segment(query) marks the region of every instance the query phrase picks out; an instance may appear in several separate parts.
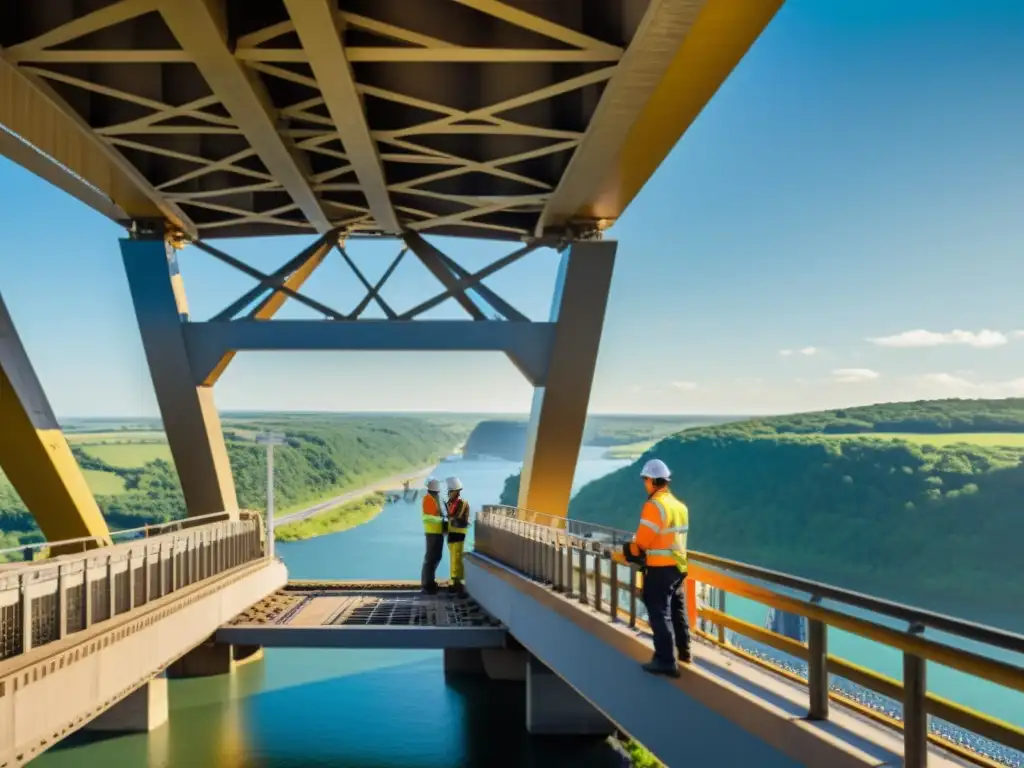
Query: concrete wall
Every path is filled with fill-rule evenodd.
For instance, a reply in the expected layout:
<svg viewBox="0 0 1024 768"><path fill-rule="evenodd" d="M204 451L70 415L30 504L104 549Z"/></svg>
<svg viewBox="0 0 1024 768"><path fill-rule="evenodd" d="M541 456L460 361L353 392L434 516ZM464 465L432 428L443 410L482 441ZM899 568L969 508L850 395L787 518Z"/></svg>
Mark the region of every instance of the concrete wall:
<svg viewBox="0 0 1024 768"><path fill-rule="evenodd" d="M118 702L164 670L172 662L206 640L221 625L287 583L287 571L281 562L263 560L234 568L219 577L187 587L136 610L0 664L0 765L27 761Z"/></svg>

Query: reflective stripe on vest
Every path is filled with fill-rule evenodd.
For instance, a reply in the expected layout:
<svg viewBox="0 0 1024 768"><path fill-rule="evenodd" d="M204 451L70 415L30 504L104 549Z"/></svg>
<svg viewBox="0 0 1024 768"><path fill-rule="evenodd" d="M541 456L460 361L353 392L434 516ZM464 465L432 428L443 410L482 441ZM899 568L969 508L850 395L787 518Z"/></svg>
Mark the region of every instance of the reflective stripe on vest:
<svg viewBox="0 0 1024 768"><path fill-rule="evenodd" d="M428 492L424 498L423 505L423 512L422 516L425 533L434 534L439 534L443 532L443 519L441 515L441 511L440 502L432 495ZM437 511L435 515L427 512L428 504L432 504Z"/></svg>
<svg viewBox="0 0 1024 768"><path fill-rule="evenodd" d="M656 537L650 548L646 550L646 565L651 566L666 566L673 565L685 572L688 567L687 552L688 510L683 503L666 491L650 499L660 513L660 525L656 525L644 519L640 522L655 530Z"/></svg>
<svg viewBox="0 0 1024 768"><path fill-rule="evenodd" d="M462 519L466 511L468 511L468 503L459 497L455 510L450 503L448 509L449 524L448 533L464 533L468 532L468 527L461 527L456 524L456 521Z"/></svg>

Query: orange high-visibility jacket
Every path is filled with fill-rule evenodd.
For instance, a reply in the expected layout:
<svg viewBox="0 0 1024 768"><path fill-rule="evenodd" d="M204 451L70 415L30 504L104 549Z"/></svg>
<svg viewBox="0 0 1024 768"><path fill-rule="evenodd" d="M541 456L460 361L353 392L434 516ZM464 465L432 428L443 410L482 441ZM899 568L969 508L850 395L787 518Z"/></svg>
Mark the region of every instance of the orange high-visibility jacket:
<svg viewBox="0 0 1024 768"><path fill-rule="evenodd" d="M425 534L443 534L443 526L442 507L437 498L433 494L428 492L424 495L422 503L422 516Z"/></svg>
<svg viewBox="0 0 1024 768"><path fill-rule="evenodd" d="M645 552L647 566L675 566L685 574L688 568L687 560L688 508L670 493L666 487L657 491L644 505L639 525L630 549L635 556Z"/></svg>

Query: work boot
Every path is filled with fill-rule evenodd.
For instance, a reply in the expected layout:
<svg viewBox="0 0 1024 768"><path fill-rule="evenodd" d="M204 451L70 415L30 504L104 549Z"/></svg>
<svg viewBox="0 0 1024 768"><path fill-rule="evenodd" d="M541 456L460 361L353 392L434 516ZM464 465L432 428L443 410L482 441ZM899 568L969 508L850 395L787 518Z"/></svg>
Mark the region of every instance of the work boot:
<svg viewBox="0 0 1024 768"><path fill-rule="evenodd" d="M449 587L449 593L457 597L461 597L465 596L465 590L463 585L461 581L454 580Z"/></svg>
<svg viewBox="0 0 1024 768"><path fill-rule="evenodd" d="M691 653L688 649L678 651L678 655L679 663L686 665L692 664L692 657Z"/></svg>
<svg viewBox="0 0 1024 768"><path fill-rule="evenodd" d="M651 674L675 678L680 677L680 673L675 664L668 665L654 658L652 661L642 665L642 669Z"/></svg>

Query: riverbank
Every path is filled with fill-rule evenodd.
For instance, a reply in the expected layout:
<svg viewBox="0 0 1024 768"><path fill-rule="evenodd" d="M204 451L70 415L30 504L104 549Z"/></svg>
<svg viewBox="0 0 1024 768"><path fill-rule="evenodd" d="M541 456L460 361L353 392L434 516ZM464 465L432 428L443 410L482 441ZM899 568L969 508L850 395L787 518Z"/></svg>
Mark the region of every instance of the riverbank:
<svg viewBox="0 0 1024 768"><path fill-rule="evenodd" d="M275 514L275 524L279 526L323 514L349 502L355 501L374 493L379 493L400 487L406 482L412 484L427 477L434 468L434 464L420 469L388 477L365 486L351 490L339 495L330 497L298 510L286 510Z"/></svg>
<svg viewBox="0 0 1024 768"><path fill-rule="evenodd" d="M279 526L275 526L275 540L289 542L300 541L347 530L371 521L383 510L385 503L385 496L378 492L372 495L340 506L318 515Z"/></svg>

